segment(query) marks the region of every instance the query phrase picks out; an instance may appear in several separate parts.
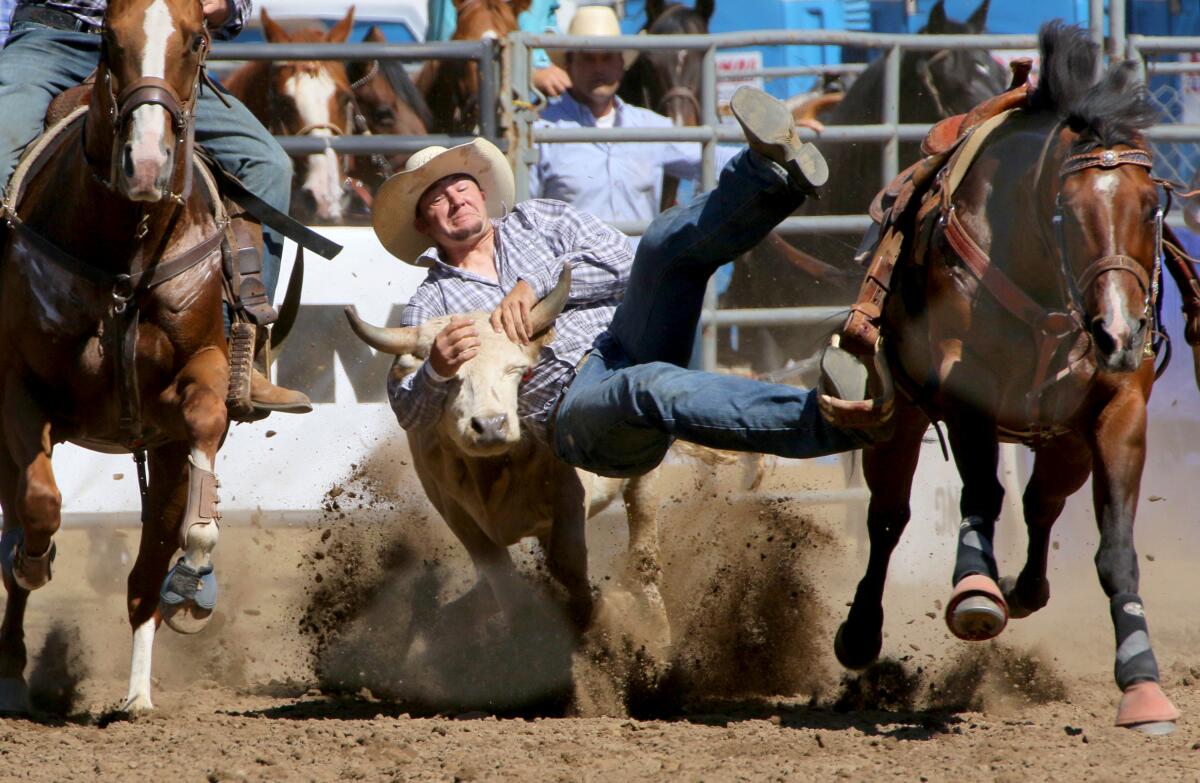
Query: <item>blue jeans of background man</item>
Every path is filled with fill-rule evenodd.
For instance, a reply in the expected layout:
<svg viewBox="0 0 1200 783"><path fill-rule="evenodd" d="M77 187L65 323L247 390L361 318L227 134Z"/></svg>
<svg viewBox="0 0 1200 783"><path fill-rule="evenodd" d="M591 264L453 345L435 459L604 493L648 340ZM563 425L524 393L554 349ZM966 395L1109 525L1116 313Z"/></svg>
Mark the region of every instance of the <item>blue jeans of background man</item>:
<svg viewBox="0 0 1200 783"><path fill-rule="evenodd" d="M16 23L0 55L0 187L6 187L24 148L40 134L48 105L58 93L83 81L96 67L99 61L100 35L65 31L30 22ZM247 109L232 96L225 95L232 108L227 108L207 85L201 90L196 109L195 141L210 152L222 168L241 179L245 185L267 203L286 213L289 205L292 179L291 160L269 133ZM263 276L268 295L273 298L279 275L282 237L264 226L265 246Z"/></svg>
<svg viewBox="0 0 1200 783"><path fill-rule="evenodd" d="M761 382L748 378L685 369L701 312L706 284L717 268L755 245L804 201L804 192L793 186L782 168L754 152L745 151L723 169L717 189L657 216L639 245L626 292L610 326L583 363L559 405L553 432L557 454L569 463L606 476L634 476L658 466L675 438L715 448L806 458L853 450L864 445L857 435L832 427L820 417L815 393L794 386Z"/></svg>

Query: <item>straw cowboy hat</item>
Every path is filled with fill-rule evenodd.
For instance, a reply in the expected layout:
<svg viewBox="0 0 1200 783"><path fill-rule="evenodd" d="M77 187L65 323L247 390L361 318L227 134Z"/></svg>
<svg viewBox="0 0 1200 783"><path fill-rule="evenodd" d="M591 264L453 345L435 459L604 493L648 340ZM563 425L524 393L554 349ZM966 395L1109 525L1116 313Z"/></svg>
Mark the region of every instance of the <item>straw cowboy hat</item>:
<svg viewBox="0 0 1200 783"><path fill-rule="evenodd" d="M418 232L413 224L419 199L428 188L440 179L453 174L467 174L474 178L485 195L488 217L502 217L515 200L515 188L513 172L504 154L493 144L482 138L477 138L470 142L450 148L434 145L421 149L409 158L403 170L391 176L378 190L372 212L373 229L384 248L401 260L416 265L421 254L433 244L430 238Z"/></svg>
<svg viewBox="0 0 1200 783"><path fill-rule="evenodd" d="M567 35L574 36L604 37L621 36L622 34L617 17L612 8L605 6L582 6L577 9L570 23ZM547 49L548 55L553 63L562 68L566 68L566 57L570 50L558 49ZM627 70L637 57L638 52L634 50L621 50L624 61L624 66Z"/></svg>

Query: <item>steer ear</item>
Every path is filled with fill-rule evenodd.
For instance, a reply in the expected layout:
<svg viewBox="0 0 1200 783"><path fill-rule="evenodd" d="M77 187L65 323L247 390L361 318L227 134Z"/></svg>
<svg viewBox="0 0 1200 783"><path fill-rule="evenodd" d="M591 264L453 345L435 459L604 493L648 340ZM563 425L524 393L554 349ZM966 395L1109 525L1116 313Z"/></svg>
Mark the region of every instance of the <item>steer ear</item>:
<svg viewBox="0 0 1200 783"><path fill-rule="evenodd" d="M349 304L344 311L351 328L359 339L377 350L394 355L419 354L420 342L420 327L383 328L371 325L362 320L358 315L355 306Z"/></svg>
<svg viewBox="0 0 1200 783"><path fill-rule="evenodd" d="M532 334L536 335L551 327L568 301L571 281L571 269L569 264L564 264L555 288L535 305L530 314Z"/></svg>

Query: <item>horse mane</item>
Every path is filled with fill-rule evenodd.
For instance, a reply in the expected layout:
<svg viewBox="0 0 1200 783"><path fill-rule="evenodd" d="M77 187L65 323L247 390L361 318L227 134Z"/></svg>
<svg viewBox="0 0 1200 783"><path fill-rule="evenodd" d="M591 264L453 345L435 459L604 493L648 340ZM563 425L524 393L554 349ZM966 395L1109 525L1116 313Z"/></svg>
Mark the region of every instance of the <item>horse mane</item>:
<svg viewBox="0 0 1200 783"><path fill-rule="evenodd" d="M647 33L658 34L691 34L706 33L708 29L708 18L704 14L704 10L699 3L696 9L676 2L672 2L663 6L657 16L650 18L643 28ZM711 15L711 6L707 12Z"/></svg>
<svg viewBox="0 0 1200 783"><path fill-rule="evenodd" d="M1039 33L1041 58L1039 82L1030 102L1032 111L1053 112L1080 136L1079 146L1087 148L1110 147L1120 144L1135 146L1142 144L1141 132L1158 120L1157 112L1151 103L1136 62L1128 60L1113 64L1098 81L1095 76L1101 61L1101 51L1086 29L1056 20L1043 25Z"/></svg>

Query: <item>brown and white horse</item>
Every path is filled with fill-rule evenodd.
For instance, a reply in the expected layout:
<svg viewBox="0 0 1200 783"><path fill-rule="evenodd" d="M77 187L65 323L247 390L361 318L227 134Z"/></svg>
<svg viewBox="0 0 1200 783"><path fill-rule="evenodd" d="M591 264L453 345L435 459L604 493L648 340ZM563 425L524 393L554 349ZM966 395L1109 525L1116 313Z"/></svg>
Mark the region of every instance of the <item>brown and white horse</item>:
<svg viewBox="0 0 1200 783"><path fill-rule="evenodd" d="M19 168L12 185L24 182L7 206L7 230L0 252L0 495L4 524L0 552L7 602L0 632L0 711L21 711L26 707L24 618L29 592L49 582L63 503L51 464L54 445L68 441L102 451L148 453L149 481L143 492L143 528L138 555L128 581L128 614L134 633L127 710L151 709L151 653L157 627L164 620L176 630L195 633L209 621L216 596L210 556L218 537L215 459L227 430L226 395L230 373L223 317L221 241L225 234L224 214L192 160L193 114L209 39L199 3L194 0L112 0L106 11L103 54L84 116L58 134L32 169ZM170 560L179 547L185 554L169 573Z"/></svg>
<svg viewBox="0 0 1200 783"><path fill-rule="evenodd" d="M329 138L355 133L354 118L357 111L346 67L341 62L309 60L279 62L261 61L248 63L235 71L225 81L225 86L275 135ZM291 210L293 216L304 222L336 223L341 221L348 201L346 160L328 147L324 152L296 157L295 180ZM330 30L306 29L288 33L263 10L261 16L264 36L269 43L345 43L353 26L354 9L351 5L345 17Z"/></svg>
<svg viewBox="0 0 1200 783"><path fill-rule="evenodd" d="M433 114L434 122L433 132L457 134L473 132L479 122L479 66L474 60L434 61L427 62L418 75L416 82ZM530 7L530 0L454 0L457 16L456 28L451 40L462 41L501 39L518 28L517 17Z"/></svg>

